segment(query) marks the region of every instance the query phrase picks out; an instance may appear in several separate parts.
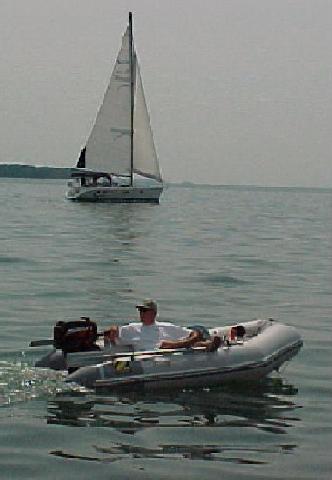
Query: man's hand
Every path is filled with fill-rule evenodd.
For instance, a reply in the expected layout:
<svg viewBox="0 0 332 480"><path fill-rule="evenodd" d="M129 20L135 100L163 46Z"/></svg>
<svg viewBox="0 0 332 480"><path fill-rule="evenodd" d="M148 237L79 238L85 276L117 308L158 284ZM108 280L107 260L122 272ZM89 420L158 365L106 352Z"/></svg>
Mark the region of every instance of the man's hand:
<svg viewBox="0 0 332 480"><path fill-rule="evenodd" d="M178 346L179 342L177 341L169 341L165 340L161 342L159 348L164 349L168 349L179 348Z"/></svg>
<svg viewBox="0 0 332 480"><path fill-rule="evenodd" d="M164 349L165 349L188 348L192 346L198 341L199 341L201 337L200 333L196 331L192 331L189 336L183 339L175 341L167 340L162 341L159 348Z"/></svg>
<svg viewBox="0 0 332 480"><path fill-rule="evenodd" d="M119 330L117 326L111 326L109 329L104 331L104 340L106 340L106 342L111 342L113 345L116 341L116 340L119 336Z"/></svg>

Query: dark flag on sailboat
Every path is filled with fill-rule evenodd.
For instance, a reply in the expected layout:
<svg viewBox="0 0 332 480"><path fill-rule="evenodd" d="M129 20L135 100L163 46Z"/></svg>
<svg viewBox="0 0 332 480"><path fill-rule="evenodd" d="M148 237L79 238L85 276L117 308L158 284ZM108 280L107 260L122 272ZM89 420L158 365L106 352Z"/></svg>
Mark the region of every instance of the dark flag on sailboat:
<svg viewBox="0 0 332 480"><path fill-rule="evenodd" d="M85 168L86 164L86 147L85 147L81 150L80 155L80 156L77 162L76 168Z"/></svg>

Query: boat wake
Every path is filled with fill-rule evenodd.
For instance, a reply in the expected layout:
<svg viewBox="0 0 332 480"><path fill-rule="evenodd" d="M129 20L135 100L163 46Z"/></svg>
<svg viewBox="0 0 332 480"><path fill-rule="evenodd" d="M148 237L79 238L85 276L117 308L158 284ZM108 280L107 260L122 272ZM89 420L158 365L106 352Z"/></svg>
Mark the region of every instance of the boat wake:
<svg viewBox="0 0 332 480"><path fill-rule="evenodd" d="M61 391L69 391L68 385L64 381L64 373L62 372L35 368L29 360L25 358L23 353L14 360L0 360L0 407L8 407L16 404L20 402L26 402L37 399L45 398L49 398L50 395L54 395ZM70 386L72 391L73 386Z"/></svg>

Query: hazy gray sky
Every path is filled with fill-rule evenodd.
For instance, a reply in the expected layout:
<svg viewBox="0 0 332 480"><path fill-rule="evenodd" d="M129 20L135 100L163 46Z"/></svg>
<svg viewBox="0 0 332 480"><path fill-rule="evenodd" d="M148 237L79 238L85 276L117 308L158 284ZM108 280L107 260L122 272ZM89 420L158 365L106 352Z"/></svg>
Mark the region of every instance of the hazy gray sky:
<svg viewBox="0 0 332 480"><path fill-rule="evenodd" d="M133 10L135 39L157 148L164 177L171 182L185 180L204 183L300 186L332 186L332 84L332 0L35 0L2 0L0 4L0 137L1 145L0 162L73 166L90 131L105 90L127 21L128 10Z"/></svg>

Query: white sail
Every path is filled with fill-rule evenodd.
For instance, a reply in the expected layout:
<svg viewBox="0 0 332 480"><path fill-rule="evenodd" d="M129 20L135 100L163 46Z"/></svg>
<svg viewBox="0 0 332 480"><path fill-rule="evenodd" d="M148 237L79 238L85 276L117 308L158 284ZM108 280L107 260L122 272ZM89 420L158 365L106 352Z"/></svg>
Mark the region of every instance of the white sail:
<svg viewBox="0 0 332 480"><path fill-rule="evenodd" d="M102 105L99 111L93 128L86 146L86 167L95 171L111 173L122 175L130 175L131 171L131 114L130 51L129 26L122 37L122 43Z"/></svg>
<svg viewBox="0 0 332 480"><path fill-rule="evenodd" d="M134 124L133 147L133 168L135 173L161 181L161 176L151 128L150 121L144 94L143 86L138 63L136 55L134 55L134 61L136 77L134 112Z"/></svg>
<svg viewBox="0 0 332 480"><path fill-rule="evenodd" d="M91 171L98 173L112 174L118 177L130 177L135 184L138 176L155 179L162 184L162 181L147 108L139 66L132 42L132 22L130 13L129 18L129 24L122 38L122 44L104 98L85 148L83 148L77 165L78 168L86 168Z"/></svg>

